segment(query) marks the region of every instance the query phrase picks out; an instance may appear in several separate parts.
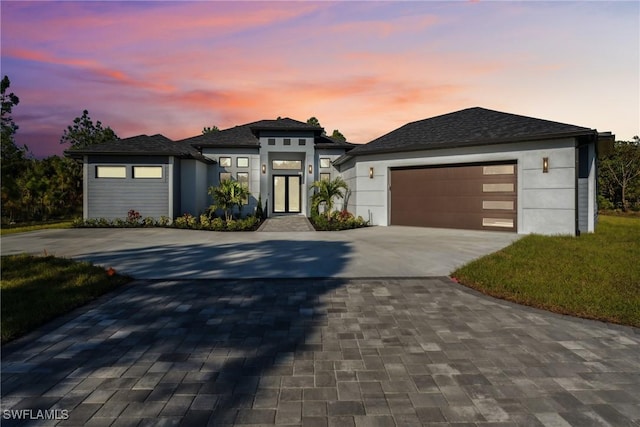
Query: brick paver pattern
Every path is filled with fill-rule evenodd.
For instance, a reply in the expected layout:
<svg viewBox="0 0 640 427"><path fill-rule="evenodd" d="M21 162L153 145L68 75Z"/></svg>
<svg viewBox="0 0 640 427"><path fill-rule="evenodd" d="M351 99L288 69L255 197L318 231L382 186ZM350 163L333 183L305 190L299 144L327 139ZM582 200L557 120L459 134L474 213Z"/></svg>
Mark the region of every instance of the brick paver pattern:
<svg viewBox="0 0 640 427"><path fill-rule="evenodd" d="M481 426L640 426L640 336L637 330L550 314L481 296L443 278L394 280L137 281L118 293L71 315L55 329L35 335L23 345L9 346L2 359L2 409L66 409L70 417L57 425L155 425L218 426L231 425L378 426L474 425ZM3 425L17 424L3 418ZM53 420L37 425L56 425Z"/></svg>

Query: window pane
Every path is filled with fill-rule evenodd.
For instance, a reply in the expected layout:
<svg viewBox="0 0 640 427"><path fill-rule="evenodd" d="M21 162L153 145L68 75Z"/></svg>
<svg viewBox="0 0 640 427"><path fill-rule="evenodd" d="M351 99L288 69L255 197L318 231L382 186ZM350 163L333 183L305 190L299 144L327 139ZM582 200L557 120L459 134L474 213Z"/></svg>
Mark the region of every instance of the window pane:
<svg viewBox="0 0 640 427"><path fill-rule="evenodd" d="M231 167L231 158L229 157L220 157L219 161L219 165L222 167Z"/></svg>
<svg viewBox="0 0 640 427"><path fill-rule="evenodd" d="M299 139L298 144L298 145L302 146L306 145L306 139Z"/></svg>
<svg viewBox="0 0 640 427"><path fill-rule="evenodd" d="M320 158L320 167L323 168L329 168L330 166L330 159L328 158Z"/></svg>
<svg viewBox="0 0 640 427"><path fill-rule="evenodd" d="M289 138L283 140L284 145L291 145L291 139L287 139Z"/></svg>
<svg viewBox="0 0 640 427"><path fill-rule="evenodd" d="M483 209L490 210L513 210L514 208L514 202L512 201L483 201Z"/></svg>
<svg viewBox="0 0 640 427"><path fill-rule="evenodd" d="M484 166L483 169L483 174L486 175L497 175L508 174L513 175L514 173L514 165L496 165L492 166Z"/></svg>
<svg viewBox="0 0 640 427"><path fill-rule="evenodd" d="M126 166L96 166L96 178L126 178Z"/></svg>
<svg viewBox="0 0 640 427"><path fill-rule="evenodd" d="M273 138L269 138L268 141L268 145L275 145L275 139Z"/></svg>
<svg viewBox="0 0 640 427"><path fill-rule="evenodd" d="M491 227L496 227L513 228L514 226L514 222L512 219L490 218L483 218L482 226L486 226Z"/></svg>
<svg viewBox="0 0 640 427"><path fill-rule="evenodd" d="M220 182L231 179L231 173L226 172L222 172L219 174L220 180Z"/></svg>
<svg viewBox="0 0 640 427"><path fill-rule="evenodd" d="M162 166L133 166L133 178L138 179L158 179L162 178L163 174L163 170Z"/></svg>
<svg viewBox="0 0 640 427"><path fill-rule="evenodd" d="M237 178L238 182L247 188L248 188L249 184L249 174L246 172L238 172L237 174Z"/></svg>
<svg viewBox="0 0 640 427"><path fill-rule="evenodd" d="M247 157L238 157L237 160L237 167L248 167L249 165L249 158Z"/></svg>
<svg viewBox="0 0 640 427"><path fill-rule="evenodd" d="M301 165L301 161L299 160L273 160L272 164L272 168L275 170L301 170L302 166Z"/></svg>
<svg viewBox="0 0 640 427"><path fill-rule="evenodd" d="M331 174L329 173L321 173L320 176L320 180L330 181L331 179Z"/></svg>
<svg viewBox="0 0 640 427"><path fill-rule="evenodd" d="M514 184L512 183L496 183L494 184L483 184L483 192L513 192L514 190Z"/></svg>

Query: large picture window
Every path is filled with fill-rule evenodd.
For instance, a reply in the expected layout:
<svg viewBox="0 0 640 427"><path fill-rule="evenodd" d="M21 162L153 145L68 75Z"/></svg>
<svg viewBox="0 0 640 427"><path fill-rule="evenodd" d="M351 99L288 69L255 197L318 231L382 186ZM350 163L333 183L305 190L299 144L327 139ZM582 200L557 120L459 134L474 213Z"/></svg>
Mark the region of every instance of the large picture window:
<svg viewBox="0 0 640 427"><path fill-rule="evenodd" d="M126 178L126 166L96 166L96 178L113 178L122 179Z"/></svg>
<svg viewBox="0 0 640 427"><path fill-rule="evenodd" d="M301 170L302 166L300 160L273 160L272 163L272 168L275 170Z"/></svg>
<svg viewBox="0 0 640 427"><path fill-rule="evenodd" d="M133 179L161 179L163 176L163 170L162 166L133 166Z"/></svg>

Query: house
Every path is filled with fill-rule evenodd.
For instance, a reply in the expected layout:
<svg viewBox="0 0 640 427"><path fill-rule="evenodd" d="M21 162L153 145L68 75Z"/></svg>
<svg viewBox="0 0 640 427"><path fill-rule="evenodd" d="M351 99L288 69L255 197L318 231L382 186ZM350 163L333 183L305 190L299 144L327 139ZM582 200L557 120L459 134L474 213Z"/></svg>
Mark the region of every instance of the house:
<svg viewBox="0 0 640 427"><path fill-rule="evenodd" d="M129 210L139 211L142 216L174 218L184 213L199 214L206 210L212 202L207 193L208 186L217 185L224 179L234 179L247 186L251 195L243 209L244 213L254 212L260 199L269 215L282 214L310 214L310 184L318 179L331 179L338 175L331 163L355 145L325 136L323 128L287 118L280 118L275 120L263 120L174 142L161 135L143 135L67 151L66 155L82 160L84 175L84 218L125 218Z"/></svg>
<svg viewBox="0 0 640 427"><path fill-rule="evenodd" d="M322 128L290 119L264 120L173 142L162 136L140 136L89 147L82 150L69 150L66 154L83 160L85 179L85 218L106 217L124 217L129 209L136 209L144 216L164 215L174 217L182 212L201 213L210 203L205 189L225 179L234 179L248 186L252 195L244 212L252 212L260 198L269 216L285 214L310 215L310 188L312 181L340 176L348 183L351 192L346 208L377 225L398 225L510 231L519 233L574 234L594 231L597 218L597 157L612 147L614 136L588 128L475 107L410 123L361 146L326 137Z"/></svg>

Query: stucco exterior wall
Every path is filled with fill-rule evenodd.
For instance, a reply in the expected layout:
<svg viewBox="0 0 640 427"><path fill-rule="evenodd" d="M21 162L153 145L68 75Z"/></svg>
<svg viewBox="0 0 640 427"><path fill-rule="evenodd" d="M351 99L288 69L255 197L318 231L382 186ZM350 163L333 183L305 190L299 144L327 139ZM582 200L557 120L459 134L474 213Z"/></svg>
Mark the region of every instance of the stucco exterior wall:
<svg viewBox="0 0 640 427"><path fill-rule="evenodd" d="M189 159L182 159L180 162L180 215L187 213L197 216L204 212L210 206L210 198L207 193L207 188L208 168L214 168L200 161Z"/></svg>
<svg viewBox="0 0 640 427"><path fill-rule="evenodd" d="M450 149L431 150L362 156L356 157L353 167L341 167L343 176L355 184L352 195L357 201L355 214L368 218L376 225L389 225L389 169L397 167L456 164L516 160L518 177L518 200L517 204L518 232L522 234L537 233L550 235L557 234L575 234L576 187L575 140L571 138L562 139ZM549 157L549 173L542 173L542 157ZM372 166L374 178L369 178L369 170Z"/></svg>
<svg viewBox="0 0 640 427"><path fill-rule="evenodd" d="M203 148L202 153L204 156L216 161L215 165L209 167L203 182L205 182L204 189L206 204L207 208L213 201L207 194L208 186L217 186L220 182L220 173L223 172L231 173L232 179L237 180L237 173L242 172L249 173L249 190L251 194L248 201L248 205L243 207L243 214L249 214L255 212L259 195L261 190L260 185L260 155L258 147L254 148ZM249 167L237 167L237 157L249 157ZM221 157L231 157L231 167L221 167L219 161Z"/></svg>

